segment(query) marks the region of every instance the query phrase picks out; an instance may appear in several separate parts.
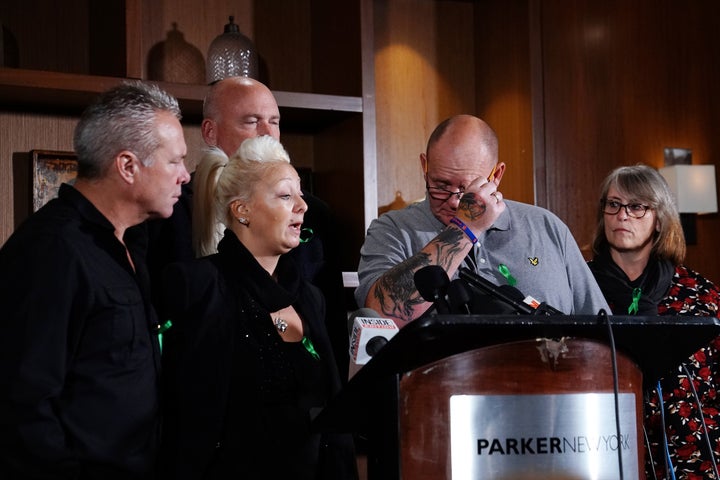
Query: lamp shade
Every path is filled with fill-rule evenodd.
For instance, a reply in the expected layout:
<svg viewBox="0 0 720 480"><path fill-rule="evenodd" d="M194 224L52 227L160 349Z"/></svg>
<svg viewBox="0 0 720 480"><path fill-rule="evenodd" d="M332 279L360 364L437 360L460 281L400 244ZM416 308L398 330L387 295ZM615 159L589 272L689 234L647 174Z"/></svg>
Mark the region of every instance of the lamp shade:
<svg viewBox="0 0 720 480"><path fill-rule="evenodd" d="M658 169L665 179L677 200L678 212L683 213L714 213L718 211L717 204L717 196L715 178L715 165L674 165Z"/></svg>

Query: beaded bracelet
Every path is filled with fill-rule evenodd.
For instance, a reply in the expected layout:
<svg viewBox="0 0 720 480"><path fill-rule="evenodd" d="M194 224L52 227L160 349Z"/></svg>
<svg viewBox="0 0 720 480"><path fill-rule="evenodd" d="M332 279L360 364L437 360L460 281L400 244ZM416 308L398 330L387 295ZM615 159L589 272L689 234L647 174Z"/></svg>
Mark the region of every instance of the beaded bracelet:
<svg viewBox="0 0 720 480"><path fill-rule="evenodd" d="M459 227L468 237L473 245L477 243L478 239L467 225L457 217L452 217L449 222Z"/></svg>

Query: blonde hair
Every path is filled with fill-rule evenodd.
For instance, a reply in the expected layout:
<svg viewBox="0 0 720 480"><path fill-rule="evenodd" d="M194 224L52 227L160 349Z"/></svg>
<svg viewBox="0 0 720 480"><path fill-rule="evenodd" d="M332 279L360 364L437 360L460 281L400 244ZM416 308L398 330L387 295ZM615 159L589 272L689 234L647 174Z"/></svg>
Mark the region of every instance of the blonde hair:
<svg viewBox="0 0 720 480"><path fill-rule="evenodd" d="M634 201L647 205L654 211L659 227L659 232L655 233L651 253L659 258L671 261L673 265L680 265L684 260L686 252L686 245L679 215L673 195L666 181L655 168L646 165L639 164L632 166L625 166L617 168L611 172L602 184L600 201L605 200L611 187L615 187L619 193L630 198ZM597 215L597 224L592 246L594 254L599 254L608 243L605 233L605 217L600 204Z"/></svg>
<svg viewBox="0 0 720 480"><path fill-rule="evenodd" d="M262 178L268 168L279 163L290 163L289 155L280 142L272 137L268 135L246 139L236 152L229 159L223 151L216 147L210 147L203 156L195 172L193 203L193 250L198 257L217 253L217 245L222 235L223 227L229 227L233 222L237 221L231 213L230 206L236 199L247 203L253 195L255 186Z"/></svg>

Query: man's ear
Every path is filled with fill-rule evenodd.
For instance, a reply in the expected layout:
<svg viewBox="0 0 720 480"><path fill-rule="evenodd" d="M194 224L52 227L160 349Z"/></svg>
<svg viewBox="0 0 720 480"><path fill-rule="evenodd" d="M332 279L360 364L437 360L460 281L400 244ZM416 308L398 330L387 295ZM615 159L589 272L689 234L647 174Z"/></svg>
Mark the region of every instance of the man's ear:
<svg viewBox="0 0 720 480"><path fill-rule="evenodd" d="M207 145L212 146L217 146L217 125L215 121L210 119L203 119L201 126L201 132L203 139Z"/></svg>
<svg viewBox="0 0 720 480"><path fill-rule="evenodd" d="M120 174L120 175L127 183L131 184L135 182L135 179L140 167L140 162L136 155L126 150L120 152L115 158L114 164L116 169Z"/></svg>
<svg viewBox="0 0 720 480"><path fill-rule="evenodd" d="M427 157L425 153L421 153L419 157L420 158L421 166L423 173L423 174L426 178L427 175L428 167Z"/></svg>
<svg viewBox="0 0 720 480"><path fill-rule="evenodd" d="M492 181L497 185L499 185L504 174L506 168L506 164L503 162L499 162L496 167L495 171L493 175L493 179Z"/></svg>

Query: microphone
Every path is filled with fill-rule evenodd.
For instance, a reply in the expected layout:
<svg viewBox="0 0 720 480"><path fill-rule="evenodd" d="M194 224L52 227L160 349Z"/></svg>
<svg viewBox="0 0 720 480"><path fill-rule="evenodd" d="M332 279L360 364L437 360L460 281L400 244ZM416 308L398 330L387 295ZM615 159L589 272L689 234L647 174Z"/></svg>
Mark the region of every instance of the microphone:
<svg viewBox="0 0 720 480"><path fill-rule="evenodd" d="M374 310L370 308L364 307L358 309L351 313L348 317L348 322L347 326L348 332L348 336L351 337L352 335L354 323L355 319L360 317L373 318L381 318L381 316Z"/></svg>
<svg viewBox="0 0 720 480"><path fill-rule="evenodd" d="M391 338L398 333L399 328L393 320L381 317L376 311L368 308L362 308L350 314L350 320L352 327L350 338L350 348L349 353L350 357L349 378L352 378L353 375L386 345Z"/></svg>
<svg viewBox="0 0 720 480"><path fill-rule="evenodd" d="M451 313L471 314L472 297L466 285L465 281L459 278L452 280L448 286L447 293L448 302Z"/></svg>
<svg viewBox="0 0 720 480"><path fill-rule="evenodd" d="M539 302L534 298L529 295L524 297L523 301L527 304L534 308L536 313L541 313L547 315L564 315L564 313L547 304L544 302ZM523 294L518 291L518 293Z"/></svg>
<svg viewBox="0 0 720 480"><path fill-rule="evenodd" d="M449 283L447 295L451 313L459 314L509 315L518 313L516 309L490 295L482 293L476 288L471 288L466 281L461 278L456 278ZM513 288L518 296L522 299L522 293ZM510 292L506 292L513 298L518 298L514 295ZM497 288L503 288L503 285Z"/></svg>
<svg viewBox="0 0 720 480"><path fill-rule="evenodd" d="M471 286L482 291L512 307L517 313L529 315L546 314L544 315L563 314L560 311L544 303L540 303L530 296L526 297L516 288L509 285L498 286L478 275L466 267L462 267L459 272L460 278L464 280Z"/></svg>
<svg viewBox="0 0 720 480"><path fill-rule="evenodd" d="M517 312L529 315L533 313L534 309L522 301L518 301L515 291L519 294L522 300L522 295L518 290L513 287L508 286L511 290L505 288L501 289L500 287L478 275L465 267L461 267L458 275L470 285L487 293L494 298L500 300L506 304L514 308Z"/></svg>
<svg viewBox="0 0 720 480"><path fill-rule="evenodd" d="M446 295L450 282L448 275L443 268L437 265L428 265L416 271L414 275L415 286L420 294L426 301L434 303L436 310L438 314L446 314L450 313L450 308L446 299Z"/></svg>
<svg viewBox="0 0 720 480"><path fill-rule="evenodd" d="M496 296L484 293L475 287L472 291L472 299L471 310L473 314L494 315L511 315L520 313L514 305L502 300ZM508 285L503 285L496 287L507 296L517 301L522 301L522 294L515 288Z"/></svg>

